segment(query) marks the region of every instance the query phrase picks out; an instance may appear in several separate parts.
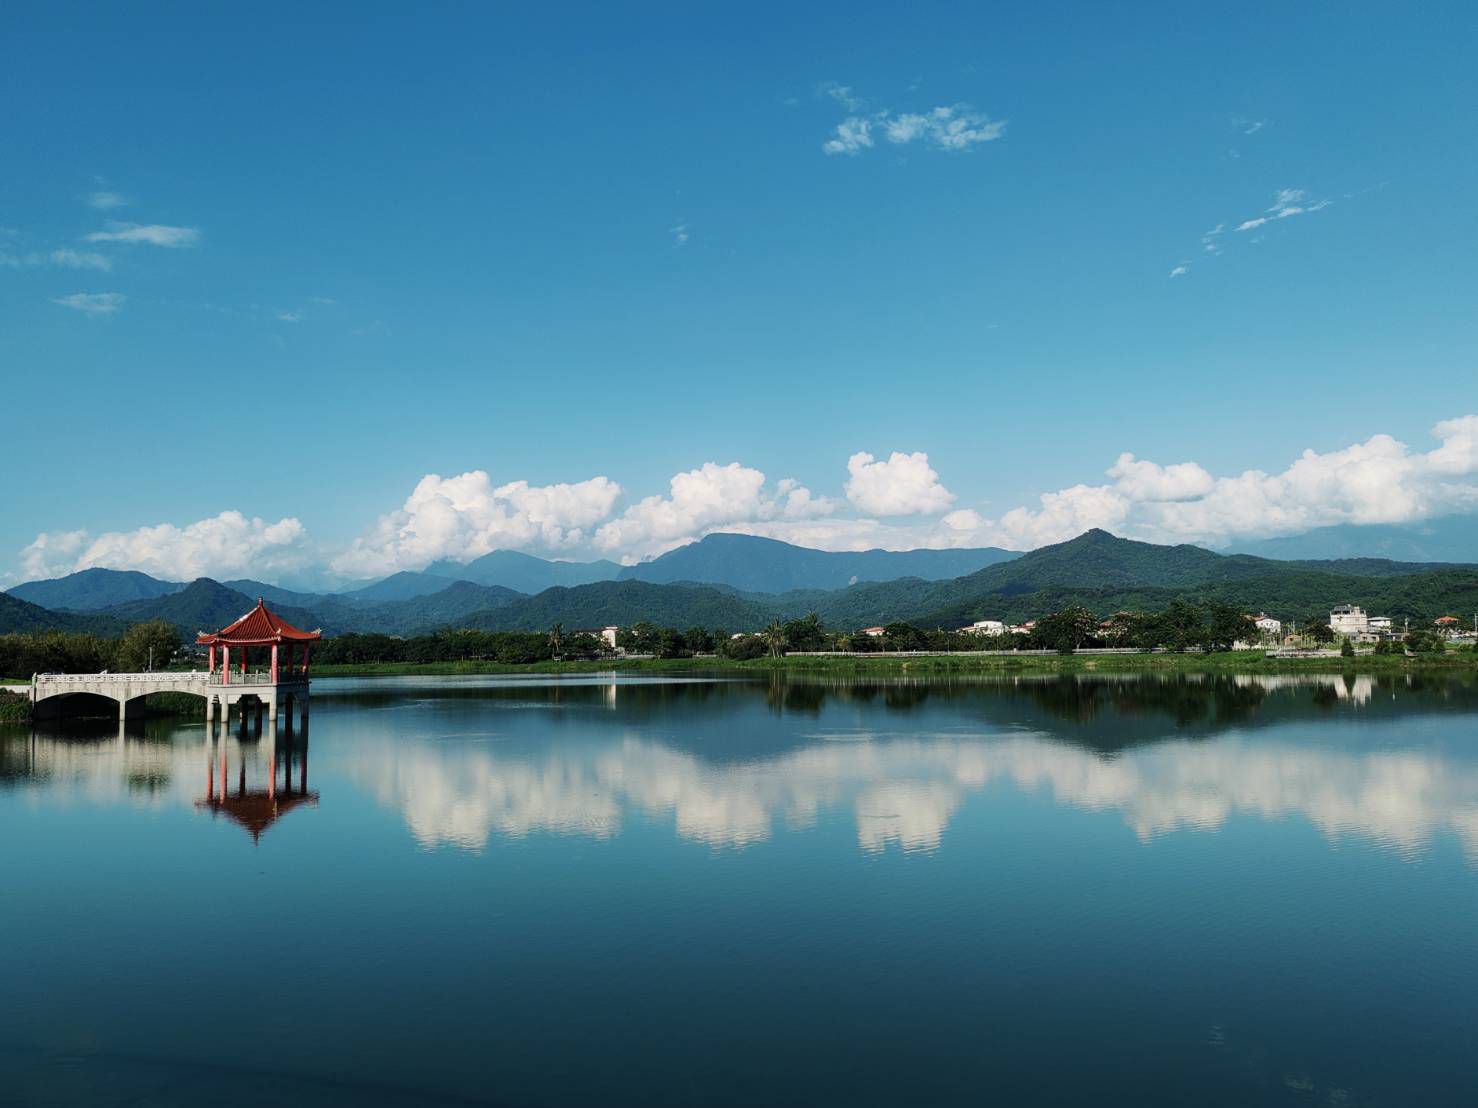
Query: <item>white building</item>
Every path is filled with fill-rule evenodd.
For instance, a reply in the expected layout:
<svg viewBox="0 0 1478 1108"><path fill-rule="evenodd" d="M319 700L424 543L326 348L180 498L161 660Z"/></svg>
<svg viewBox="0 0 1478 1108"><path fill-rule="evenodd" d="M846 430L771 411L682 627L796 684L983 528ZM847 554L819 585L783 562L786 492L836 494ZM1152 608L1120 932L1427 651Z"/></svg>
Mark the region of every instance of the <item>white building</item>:
<svg viewBox="0 0 1478 1108"><path fill-rule="evenodd" d="M1337 635L1358 635L1367 633L1370 629L1367 615L1361 607L1348 604L1337 605L1331 610L1329 624L1332 631Z"/></svg>
<svg viewBox="0 0 1478 1108"><path fill-rule="evenodd" d="M1281 621L1266 614L1260 614L1253 617L1253 622L1260 633L1272 636L1281 635L1282 627Z"/></svg>
<svg viewBox="0 0 1478 1108"><path fill-rule="evenodd" d="M1007 627L1002 620L977 620L969 626L961 629L963 633L993 636L1005 633Z"/></svg>
<svg viewBox="0 0 1478 1108"><path fill-rule="evenodd" d="M1383 634L1390 634L1393 628L1391 616L1370 616L1367 621L1368 629L1372 632Z"/></svg>
<svg viewBox="0 0 1478 1108"><path fill-rule="evenodd" d="M879 626L863 628L861 634L866 636L875 638L884 636L886 632L884 627Z"/></svg>

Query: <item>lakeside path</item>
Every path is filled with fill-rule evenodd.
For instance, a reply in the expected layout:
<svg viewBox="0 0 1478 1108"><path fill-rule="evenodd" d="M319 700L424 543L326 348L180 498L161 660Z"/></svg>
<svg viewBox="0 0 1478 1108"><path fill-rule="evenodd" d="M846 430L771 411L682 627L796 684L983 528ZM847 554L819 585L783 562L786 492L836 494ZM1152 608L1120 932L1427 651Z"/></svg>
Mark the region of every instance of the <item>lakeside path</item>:
<svg viewBox="0 0 1478 1108"><path fill-rule="evenodd" d="M1289 673L1441 673L1455 675L1478 675L1478 655L1466 651L1412 658L1387 655L1365 655L1356 657L1270 658L1261 650L1200 654L1038 655L1018 656L949 654L885 657L864 654L852 656L789 656L740 661L708 657L673 659L621 659L510 664L492 662L378 663L315 666L315 677L497 674L694 673L760 674L774 672L850 675L1147 673L1228 674Z"/></svg>

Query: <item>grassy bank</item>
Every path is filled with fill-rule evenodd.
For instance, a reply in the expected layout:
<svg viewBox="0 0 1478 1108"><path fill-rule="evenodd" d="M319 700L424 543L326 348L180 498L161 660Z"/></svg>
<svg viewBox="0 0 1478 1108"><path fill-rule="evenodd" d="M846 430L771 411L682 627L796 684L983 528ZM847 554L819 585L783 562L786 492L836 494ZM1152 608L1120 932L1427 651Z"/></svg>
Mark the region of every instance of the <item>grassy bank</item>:
<svg viewBox="0 0 1478 1108"><path fill-rule="evenodd" d="M1262 650L1205 654L1045 655L993 655L947 654L900 658L861 654L842 657L788 656L747 661L707 658L548 662L520 665L485 662L431 663L389 663L314 667L316 676L377 676L497 674L662 673L756 673L776 671L806 673L867 674L1168 673L1394 673L1436 670L1458 672L1478 672L1478 656L1465 652L1407 658L1399 655L1362 655L1355 658L1268 658Z"/></svg>

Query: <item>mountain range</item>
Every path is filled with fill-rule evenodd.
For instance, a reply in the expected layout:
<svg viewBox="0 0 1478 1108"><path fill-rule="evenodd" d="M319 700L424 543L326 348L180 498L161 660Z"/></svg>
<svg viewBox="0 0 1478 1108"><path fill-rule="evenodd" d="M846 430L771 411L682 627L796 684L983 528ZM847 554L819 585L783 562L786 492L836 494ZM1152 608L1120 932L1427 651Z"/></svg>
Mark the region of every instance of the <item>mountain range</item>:
<svg viewBox="0 0 1478 1108"><path fill-rule="evenodd" d="M649 621L665 625L754 630L770 621L816 611L830 626L853 627L904 620L927 626L959 626L983 617L1019 621L1078 602L1098 611L1159 608L1176 598L1221 601L1303 619L1338 602L1353 602L1384 614L1421 620L1447 611L1478 612L1478 565L1418 564L1375 558L1281 561L1244 554L1224 555L1191 545L1166 546L1126 540L1096 529L1071 540L1018 555L999 550L883 552L837 555L750 536L715 535L644 565L661 581L622 576L540 589L535 593L431 573L401 573L341 594L299 593L254 580L163 582L139 573L94 569L54 580L28 583L0 596L0 631L91 630L111 635L130 623L152 618L168 619L186 635L231 623L262 596L289 622L330 635L359 630L405 635L451 626L504 630L545 628L559 621L570 629ZM526 582L545 572L521 556L482 559L461 568L489 576L511 568ZM963 565L980 567L955 576L931 579L918 574L871 581L860 574L910 569L939 573ZM543 563L555 574L606 572L601 563ZM785 587L820 580L822 587Z"/></svg>

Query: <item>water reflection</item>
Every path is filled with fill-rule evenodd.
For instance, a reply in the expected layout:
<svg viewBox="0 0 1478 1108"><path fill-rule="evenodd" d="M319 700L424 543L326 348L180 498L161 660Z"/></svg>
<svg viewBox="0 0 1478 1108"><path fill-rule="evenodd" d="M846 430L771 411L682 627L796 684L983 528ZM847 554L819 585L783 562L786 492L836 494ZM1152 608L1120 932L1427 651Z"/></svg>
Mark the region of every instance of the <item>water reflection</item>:
<svg viewBox="0 0 1478 1108"><path fill-rule="evenodd" d="M1217 831L1236 818L1306 821L1332 840L1352 835L1415 858L1439 836L1452 836L1478 864L1478 753L1461 741L1478 717L1478 693L1471 682L1332 675L1150 679L1078 677L1004 680L507 681L324 682L321 726L332 773L398 813L420 846L482 850L495 840L544 833L610 839L640 821L669 826L680 838L714 848L742 848L832 820L845 825L863 852L939 850L966 804L1002 790L1082 811L1113 813L1143 841L1170 833ZM257 839L288 812L319 800L308 788L306 735L204 735L204 728L154 722L128 731L0 737L0 787L23 787L44 800L191 808L236 822Z"/></svg>
<svg viewBox="0 0 1478 1108"><path fill-rule="evenodd" d="M58 804L124 805L162 810L187 806L238 824L256 840L275 822L297 807L318 805L319 793L308 788L308 745L306 732L267 727L210 728L165 719L115 724L87 720L21 734L0 732L0 787L26 790L34 799ZM204 767L204 788L189 767Z"/></svg>
<svg viewBox="0 0 1478 1108"><path fill-rule="evenodd" d="M451 743L409 743L369 728L353 765L354 778L403 815L418 843L481 849L494 834L520 838L540 831L610 838L633 816L670 822L679 837L717 847L741 847L773 837L778 828L807 828L825 813L846 814L864 851L936 849L965 799L996 784L1088 811L1116 811L1142 840L1179 830L1214 831L1236 816L1306 819L1331 839L1357 834L1414 857L1438 834L1453 833L1478 862L1478 765L1470 755L1444 751L1442 737L1470 723L1475 705L1472 687L1329 675L1152 680L1050 679L1003 684L803 682L626 690L618 742L565 741L572 710L579 730L580 696L566 687L557 697L529 687L450 691L450 697L560 710L521 742L522 727L495 720ZM1397 721L1425 719L1439 724L1431 742L1413 742ZM1351 712L1333 735L1319 729L1332 704ZM588 704L611 703L611 693L592 690ZM756 690L770 719L755 718Z"/></svg>

